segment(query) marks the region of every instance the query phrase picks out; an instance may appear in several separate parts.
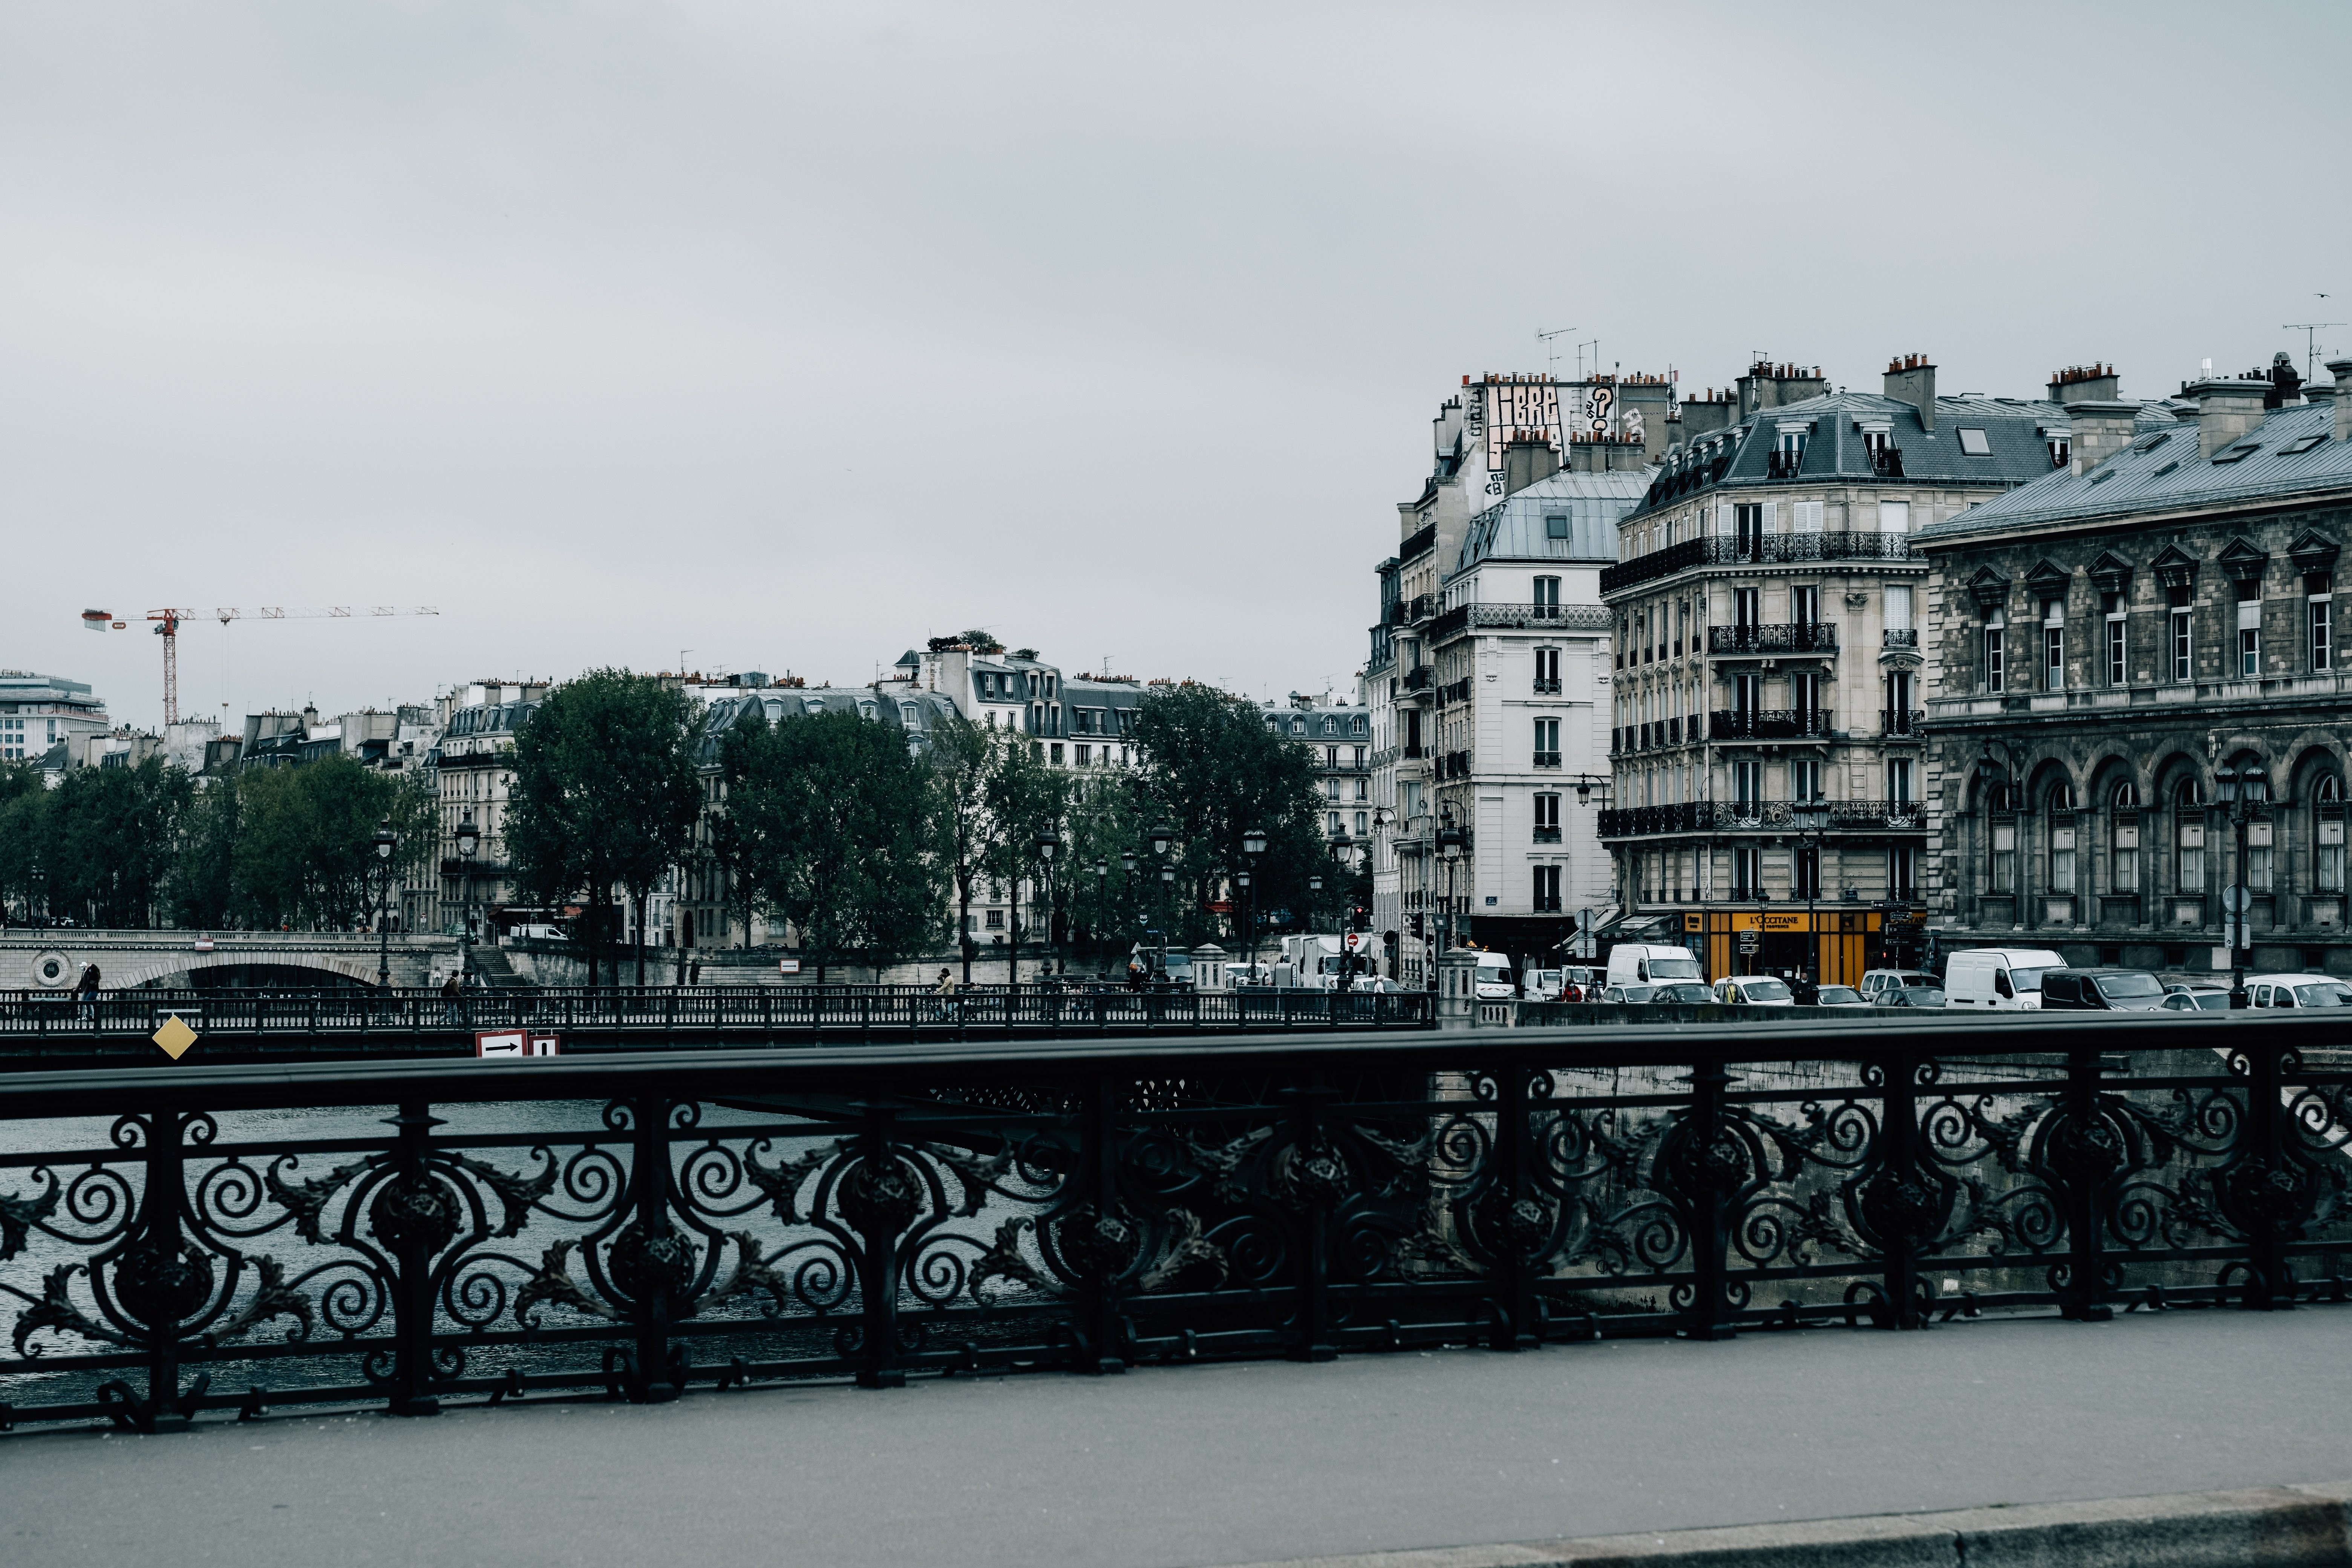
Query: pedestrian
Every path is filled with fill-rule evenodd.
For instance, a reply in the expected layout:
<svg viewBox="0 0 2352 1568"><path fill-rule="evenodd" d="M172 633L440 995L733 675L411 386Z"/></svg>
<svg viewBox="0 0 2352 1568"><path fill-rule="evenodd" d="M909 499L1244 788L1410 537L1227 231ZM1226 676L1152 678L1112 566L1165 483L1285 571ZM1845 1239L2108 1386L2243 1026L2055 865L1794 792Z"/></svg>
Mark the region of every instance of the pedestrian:
<svg viewBox="0 0 2352 1568"><path fill-rule="evenodd" d="M96 963L88 963L78 980L74 994L79 1003L80 1016L85 1020L94 1022L96 1015L96 1003L101 985L101 973Z"/></svg>
<svg viewBox="0 0 2352 1568"><path fill-rule="evenodd" d="M462 991L461 980L457 972L453 970L446 977L440 990L440 994L444 1003L445 1024L455 1026L459 1022Z"/></svg>
<svg viewBox="0 0 2352 1568"><path fill-rule="evenodd" d="M943 966L940 970L932 994L937 1000L939 1016L944 1019L950 1019L955 1016L958 984L950 969Z"/></svg>

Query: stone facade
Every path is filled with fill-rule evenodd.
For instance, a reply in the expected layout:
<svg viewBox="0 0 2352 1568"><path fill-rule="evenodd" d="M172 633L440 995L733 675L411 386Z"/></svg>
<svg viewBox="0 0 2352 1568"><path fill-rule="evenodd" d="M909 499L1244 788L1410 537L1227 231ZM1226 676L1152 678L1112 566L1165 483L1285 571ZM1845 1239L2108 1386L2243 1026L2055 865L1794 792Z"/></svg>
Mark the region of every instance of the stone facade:
<svg viewBox="0 0 2352 1568"><path fill-rule="evenodd" d="M2069 405L2069 412L2130 425L2060 471L1920 539L1931 565L1927 640L1930 928L1939 948L1992 944L2054 946L2073 963L2226 969L2223 890L2247 886L2253 966L2352 973L2346 923L2344 791L2352 680L2339 652L2338 545L2352 529L2352 431L2331 396L2305 396L2283 363L2264 377L2196 383L2168 403Z"/></svg>

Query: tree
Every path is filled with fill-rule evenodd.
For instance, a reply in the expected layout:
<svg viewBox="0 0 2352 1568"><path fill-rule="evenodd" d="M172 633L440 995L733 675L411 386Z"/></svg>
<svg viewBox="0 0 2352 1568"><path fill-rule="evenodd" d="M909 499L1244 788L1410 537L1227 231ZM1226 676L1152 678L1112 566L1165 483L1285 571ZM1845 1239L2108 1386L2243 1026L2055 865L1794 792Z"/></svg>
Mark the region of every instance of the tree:
<svg viewBox="0 0 2352 1568"><path fill-rule="evenodd" d="M982 784L982 799L990 831L982 863L990 874L1005 881L1013 893L1013 917L1007 935L1008 983L1018 983L1018 953L1024 933L1020 920L1020 882L1033 877L1041 889L1047 885L1036 847L1039 837L1050 828L1059 836L1067 808L1068 776L1041 760L1041 746L1013 730L992 731L992 756ZM1048 945L1053 932L1049 910L1044 928Z"/></svg>
<svg viewBox="0 0 2352 1568"><path fill-rule="evenodd" d="M1150 861L1144 838L1159 810L1137 774L1096 774L1073 778L1066 816L1068 845L1064 856L1067 863L1055 888L1076 927L1085 929L1096 952L1097 963L1107 968L1113 933L1138 931L1146 923L1160 895L1157 864ZM1121 856L1131 850L1139 857L1135 873L1125 871ZM1094 869L1098 864L1104 868L1099 879Z"/></svg>
<svg viewBox="0 0 2352 1568"><path fill-rule="evenodd" d="M227 907L236 918L260 930L284 926L347 930L362 922L378 905L385 867L375 853L374 837L380 825L389 825L397 845L390 868L394 872L426 862L436 850L436 804L421 778L385 773L340 753L294 767L247 771L236 776L234 802L205 801L192 816L191 831L179 847L180 897L200 913L207 903L212 876L224 858L230 870ZM216 786L206 796L230 793Z"/></svg>
<svg viewBox="0 0 2352 1568"><path fill-rule="evenodd" d="M184 928L217 928L229 926L238 908L237 852L245 795L235 778L215 781L196 791L185 814L171 879L169 905L174 923Z"/></svg>
<svg viewBox="0 0 2352 1568"><path fill-rule="evenodd" d="M934 735L930 753L939 858L953 890L956 904L955 932L964 984L970 985L975 952L971 909L975 880L983 874L993 840L993 824L987 809L986 788L993 752L988 729L957 721Z"/></svg>
<svg viewBox="0 0 2352 1568"><path fill-rule="evenodd" d="M136 767L80 768L70 772L45 803L41 857L46 865L47 901L51 912L70 911L76 919L101 926L144 927L153 923L176 841L180 816L193 791L187 773L152 756Z"/></svg>
<svg viewBox="0 0 2352 1568"><path fill-rule="evenodd" d="M0 761L0 926L7 923L12 905L18 919L32 920L45 906L45 847L47 789L37 764Z"/></svg>
<svg viewBox="0 0 2352 1568"><path fill-rule="evenodd" d="M742 830L762 897L795 928L803 954L814 963L820 984L832 965L856 961L878 967L925 952L935 938L944 887L943 865L934 851L937 791L925 764L912 756L898 731L857 715L836 711L749 729L742 782L730 792L730 815L751 818Z"/></svg>
<svg viewBox="0 0 2352 1568"><path fill-rule="evenodd" d="M646 900L667 868L688 857L701 800L692 753L701 718L691 700L656 678L621 669L603 669L555 689L537 707L517 737L507 837L522 889L552 904L583 891L588 907L590 984L595 984L602 914L615 887L625 891L636 920L636 982L645 982L644 927Z"/></svg>
<svg viewBox="0 0 2352 1568"><path fill-rule="evenodd" d="M1149 798L1164 812L1176 838L1172 849L1181 898L1170 937L1189 943L1205 939L1214 930L1208 907L1234 872L1244 867L1242 838L1252 828L1265 832L1268 845L1253 878L1258 911L1304 910L1334 898L1334 871L1321 828L1322 802L1316 791L1311 763L1303 751L1269 731L1256 705L1202 686L1186 685L1152 690L1139 708L1135 731ZM1307 886L1311 876L1326 876L1326 894L1318 899Z"/></svg>

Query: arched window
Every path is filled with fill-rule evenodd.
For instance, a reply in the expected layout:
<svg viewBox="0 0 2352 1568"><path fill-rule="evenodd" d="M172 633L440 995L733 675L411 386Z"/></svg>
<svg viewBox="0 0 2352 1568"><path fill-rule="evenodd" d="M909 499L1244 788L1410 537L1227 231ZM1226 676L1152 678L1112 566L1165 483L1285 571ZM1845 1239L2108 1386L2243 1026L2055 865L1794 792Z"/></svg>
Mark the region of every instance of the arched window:
<svg viewBox="0 0 2352 1568"><path fill-rule="evenodd" d="M2053 786L2049 796L2049 846L2048 890L2054 895L2071 895L2075 889L2076 858L2074 815L2076 807L2075 793L2071 782L2062 782Z"/></svg>
<svg viewBox="0 0 2352 1568"><path fill-rule="evenodd" d="M2315 891L2342 894L2346 889L2345 810L2342 781L2333 773L2320 776L2314 789L2313 842L2315 846Z"/></svg>
<svg viewBox="0 0 2352 1568"><path fill-rule="evenodd" d="M2139 804L2135 784L2127 781L2116 785L2110 796L2110 879L2112 890L2118 895L2136 895L2139 887Z"/></svg>
<svg viewBox="0 0 2352 1568"><path fill-rule="evenodd" d="M2019 800L2017 786L2004 781L1989 785L1987 797L1989 826L1989 888L1994 893L2014 893L2017 889L2017 852L2015 815Z"/></svg>
<svg viewBox="0 0 2352 1568"><path fill-rule="evenodd" d="M2201 894L2206 890L2204 799L2199 780L2191 778L2181 781L2174 792L2174 827L2176 856L2176 891L2184 895Z"/></svg>

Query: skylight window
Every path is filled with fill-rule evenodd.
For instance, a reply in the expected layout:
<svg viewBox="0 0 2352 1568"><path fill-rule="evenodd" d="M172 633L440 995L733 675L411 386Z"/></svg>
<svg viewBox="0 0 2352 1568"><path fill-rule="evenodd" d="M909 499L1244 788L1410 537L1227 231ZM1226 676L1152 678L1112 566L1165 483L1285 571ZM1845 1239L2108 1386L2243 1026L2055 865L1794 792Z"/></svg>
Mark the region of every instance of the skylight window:
<svg viewBox="0 0 2352 1568"><path fill-rule="evenodd" d="M2300 438L2279 448L2282 455L2295 455L2309 451L2322 444L2330 437L2323 434Z"/></svg>
<svg viewBox="0 0 2352 1568"><path fill-rule="evenodd" d="M2247 442L2234 445L2215 455L2211 461L2215 464L2232 463L2242 461L2260 449L2260 443Z"/></svg>
<svg viewBox="0 0 2352 1568"><path fill-rule="evenodd" d="M1565 515L1553 514L1546 516L1546 538L1553 540L1565 540L1570 538L1570 521Z"/></svg>
<svg viewBox="0 0 2352 1568"><path fill-rule="evenodd" d="M2154 450L2170 439L2170 432L2157 434L2142 440L2136 447L2137 452L2144 454Z"/></svg>
<svg viewBox="0 0 2352 1568"><path fill-rule="evenodd" d="M1983 428L1969 427L1959 427L1957 433L1962 453L1968 456L1990 456L1990 449L1987 433Z"/></svg>

